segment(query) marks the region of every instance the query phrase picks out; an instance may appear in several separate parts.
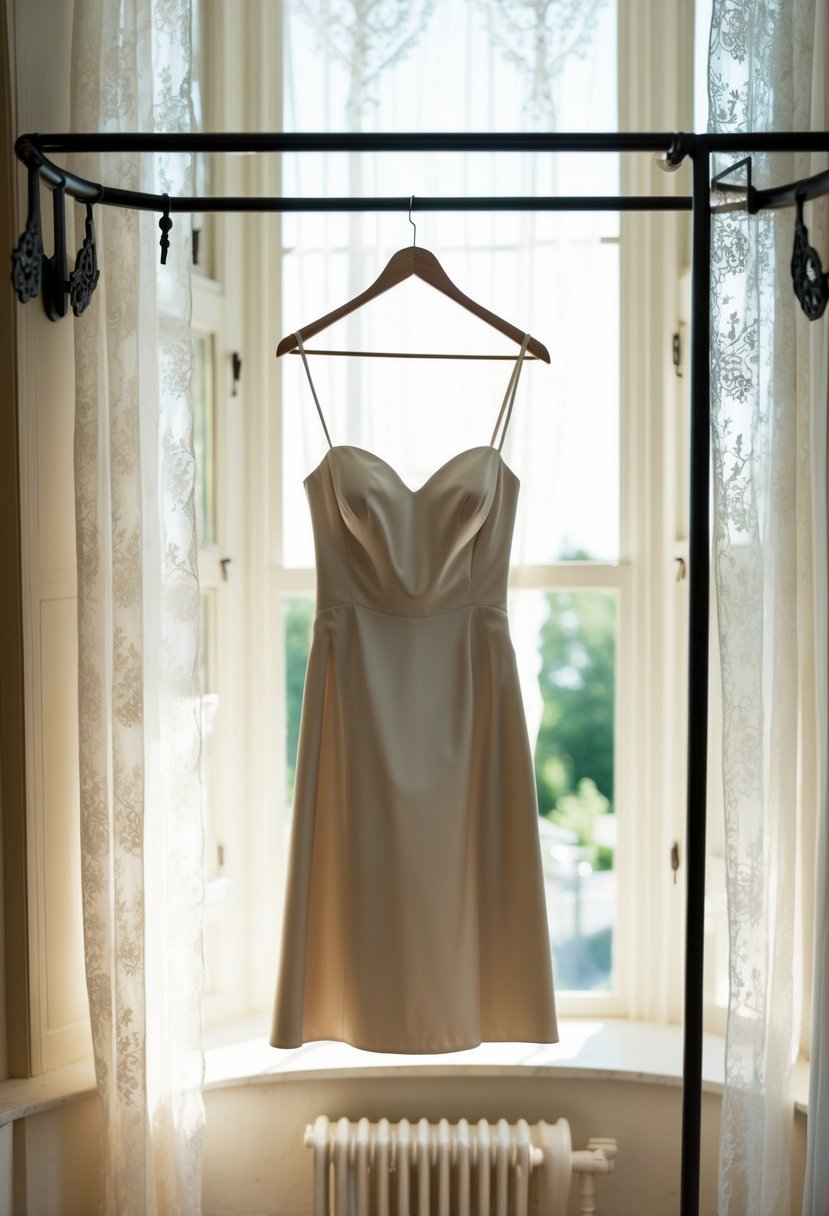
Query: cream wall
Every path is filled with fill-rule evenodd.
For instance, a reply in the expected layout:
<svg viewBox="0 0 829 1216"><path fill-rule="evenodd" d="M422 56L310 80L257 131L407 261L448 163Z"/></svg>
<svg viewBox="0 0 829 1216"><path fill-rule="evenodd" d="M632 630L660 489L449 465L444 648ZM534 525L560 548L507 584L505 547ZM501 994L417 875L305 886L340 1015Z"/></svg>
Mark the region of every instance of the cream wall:
<svg viewBox="0 0 829 1216"><path fill-rule="evenodd" d="M677 1086L590 1078L510 1078L494 1074L488 1077L380 1076L330 1078L288 1077L208 1090L202 1216L311 1216L311 1152L303 1146L304 1127L318 1115L379 1118L499 1118L553 1121L564 1114L570 1122L575 1148L584 1147L590 1135L616 1135L620 1148L614 1174L597 1179L598 1212L622 1216L675 1216L678 1206L681 1091ZM0 1128L0 1216L86 1216L97 1209L98 1109L95 1098L86 1098ZM716 1211L716 1171L720 1100L718 1094L703 1094L701 1214L707 1216ZM805 1116L795 1116L791 1216L799 1216L805 1145ZM4 1171L15 1153L16 1171L11 1180ZM8 1207L12 1187L16 1187L16 1208ZM578 1210L574 1191L569 1208L570 1216Z"/></svg>
<svg viewBox="0 0 829 1216"><path fill-rule="evenodd" d="M99 1209L99 1176L100 1112L97 1097L89 1097L82 1100L60 1105L0 1127L0 1216L90 1216Z"/></svg>

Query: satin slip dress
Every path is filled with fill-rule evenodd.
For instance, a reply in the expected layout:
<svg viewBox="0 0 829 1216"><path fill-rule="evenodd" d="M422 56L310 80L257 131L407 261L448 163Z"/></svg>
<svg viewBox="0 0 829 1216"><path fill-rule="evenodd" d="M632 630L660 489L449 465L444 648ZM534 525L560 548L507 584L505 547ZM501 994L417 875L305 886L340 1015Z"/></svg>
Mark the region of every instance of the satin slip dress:
<svg viewBox="0 0 829 1216"><path fill-rule="evenodd" d="M530 335L525 336L489 444L470 448L449 459L418 490L411 490L386 460L360 447L332 443L299 336L299 348L329 448L304 483L310 508L316 556L317 600L302 705L282 943L271 1044L283 1048L314 1040L339 1040L377 1052L427 1053L461 1050L485 1041L555 1042L558 1038L538 829L534 772L507 615L507 577L519 482L500 456Z"/></svg>

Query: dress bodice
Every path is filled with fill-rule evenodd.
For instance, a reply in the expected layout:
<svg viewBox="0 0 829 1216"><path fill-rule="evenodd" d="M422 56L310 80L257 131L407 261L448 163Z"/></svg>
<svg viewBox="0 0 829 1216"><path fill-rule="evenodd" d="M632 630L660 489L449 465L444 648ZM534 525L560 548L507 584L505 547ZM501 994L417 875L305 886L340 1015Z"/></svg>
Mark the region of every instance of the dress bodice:
<svg viewBox="0 0 829 1216"><path fill-rule="evenodd" d="M417 490L412 490L386 461L365 449L347 445L335 445L305 481L315 541L318 611L349 602L377 611L408 616L436 615L475 603L506 610L507 576L519 483L495 446L483 445L460 452L445 463Z"/></svg>

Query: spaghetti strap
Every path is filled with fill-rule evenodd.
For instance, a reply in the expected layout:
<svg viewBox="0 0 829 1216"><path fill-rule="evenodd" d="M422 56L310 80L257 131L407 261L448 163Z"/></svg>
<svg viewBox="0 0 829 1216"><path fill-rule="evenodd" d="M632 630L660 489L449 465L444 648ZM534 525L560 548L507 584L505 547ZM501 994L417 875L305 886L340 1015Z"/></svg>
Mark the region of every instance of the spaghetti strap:
<svg viewBox="0 0 829 1216"><path fill-rule="evenodd" d="M496 437L503 418L504 421L500 439L497 445L498 451L501 451L513 408L518 382L531 335L527 333L524 337L518 357L512 371L504 399L497 418L490 442L490 446L495 446Z"/></svg>
<svg viewBox="0 0 829 1216"><path fill-rule="evenodd" d="M304 347L300 333L297 330L294 335L305 369L311 390L325 435L330 449L334 446L331 439L311 375Z"/></svg>

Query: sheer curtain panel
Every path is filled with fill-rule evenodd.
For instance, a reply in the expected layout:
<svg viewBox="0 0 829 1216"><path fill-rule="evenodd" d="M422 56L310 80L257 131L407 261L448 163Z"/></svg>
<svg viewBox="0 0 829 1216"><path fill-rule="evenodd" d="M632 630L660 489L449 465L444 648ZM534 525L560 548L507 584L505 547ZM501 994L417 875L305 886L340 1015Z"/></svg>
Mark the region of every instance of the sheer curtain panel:
<svg viewBox="0 0 829 1216"><path fill-rule="evenodd" d="M799 1036L802 953L797 946L798 894L809 885L820 784L825 781L825 713L819 731L817 703L825 704L826 667L825 552L825 468L813 456L815 439L825 434L826 361L816 354L826 343L826 318L810 326L793 296L789 265L795 228L792 211L747 216L736 211L715 216L712 233L712 387L714 486L714 551L723 705L723 780L730 958L729 1001L719 1175L719 1216L769 1216L790 1210L789 1156L793 1109L789 1088L790 1068ZM709 128L721 132L822 129L826 123L823 79L826 51L823 5L815 0L757 5L750 0L714 0L709 63ZM826 156L754 156L755 184L784 183L826 167ZM811 204L814 236L821 229L822 205ZM806 1212L825 1210L826 1190L821 1202L807 1200ZM811 1140L811 1171L818 1142Z"/></svg>
<svg viewBox="0 0 829 1216"><path fill-rule="evenodd" d="M76 324L75 470L78 572L82 881L87 979L104 1141L103 1211L114 1216L199 1213L203 1067L201 1040L203 856L199 775L198 588L192 411L190 401L190 242L188 217L176 215L167 265L159 268L157 215L97 207L95 216L101 280L90 309ZM75 0L73 36L72 125L75 132L178 131L189 130L190 8L188 0ZM130 189L191 193L190 158L123 156L78 158L80 172Z"/></svg>

